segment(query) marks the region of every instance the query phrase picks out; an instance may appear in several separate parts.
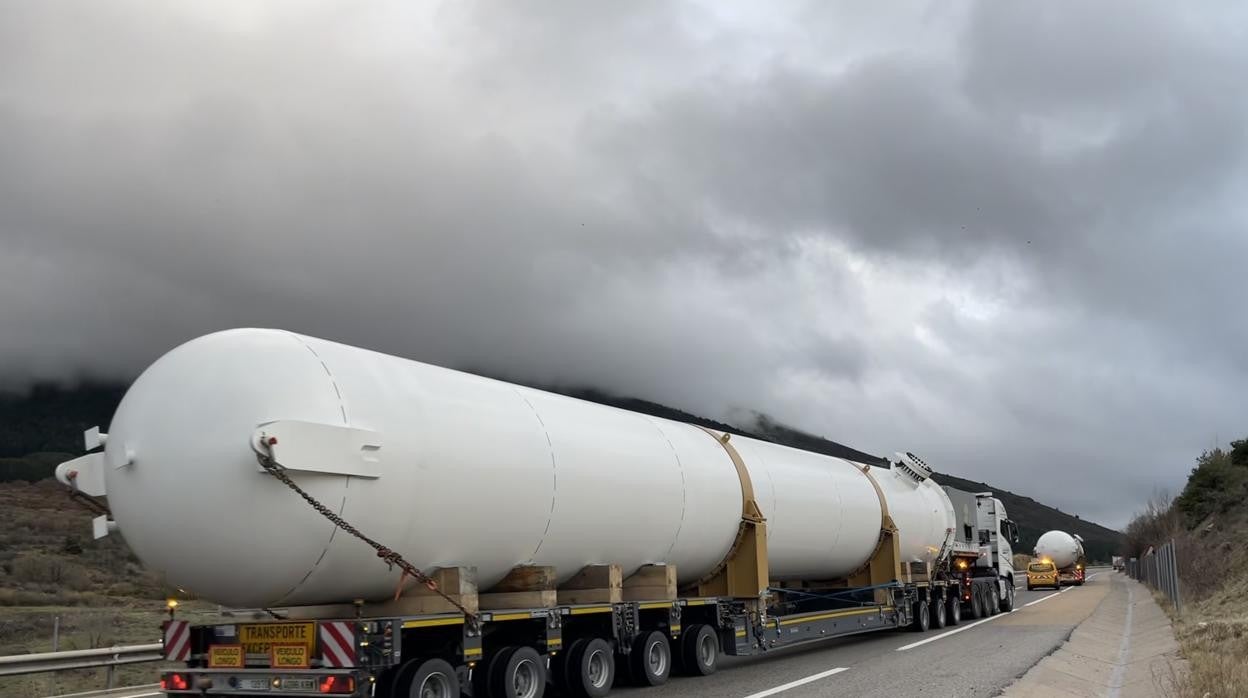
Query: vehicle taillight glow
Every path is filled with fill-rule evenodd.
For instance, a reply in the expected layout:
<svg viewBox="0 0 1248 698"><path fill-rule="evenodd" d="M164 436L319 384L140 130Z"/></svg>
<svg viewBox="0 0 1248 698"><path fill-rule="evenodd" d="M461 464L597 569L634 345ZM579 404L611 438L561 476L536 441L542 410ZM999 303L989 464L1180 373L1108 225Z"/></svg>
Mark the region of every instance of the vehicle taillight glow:
<svg viewBox="0 0 1248 698"><path fill-rule="evenodd" d="M319 683L319 691L322 693L329 693L348 694L354 692L355 688L355 682L354 677L341 675L321 676Z"/></svg>
<svg viewBox="0 0 1248 698"><path fill-rule="evenodd" d="M179 673L171 673L161 678L160 685L162 690L187 690L189 686L189 682L185 676Z"/></svg>

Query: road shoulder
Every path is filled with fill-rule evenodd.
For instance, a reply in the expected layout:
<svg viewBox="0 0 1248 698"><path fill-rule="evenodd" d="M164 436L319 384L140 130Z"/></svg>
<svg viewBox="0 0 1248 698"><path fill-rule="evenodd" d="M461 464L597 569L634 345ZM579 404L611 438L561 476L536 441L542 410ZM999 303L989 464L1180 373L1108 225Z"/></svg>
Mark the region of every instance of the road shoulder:
<svg viewBox="0 0 1248 698"><path fill-rule="evenodd" d="M1121 574L1107 573L1109 589L1092 614L1076 627L1067 641L1004 690L1002 695L1015 697L1063 695L1078 696L1169 696L1186 670L1186 663L1178 656L1178 647L1170 621L1145 587Z"/></svg>

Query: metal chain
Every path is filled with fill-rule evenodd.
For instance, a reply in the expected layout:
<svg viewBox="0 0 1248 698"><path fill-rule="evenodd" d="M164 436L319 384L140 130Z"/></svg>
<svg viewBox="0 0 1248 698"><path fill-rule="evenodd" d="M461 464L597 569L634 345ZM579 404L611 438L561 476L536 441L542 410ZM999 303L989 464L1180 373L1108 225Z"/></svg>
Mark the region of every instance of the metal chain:
<svg viewBox="0 0 1248 698"><path fill-rule="evenodd" d="M69 499L75 502L89 511L96 515L104 515L111 518L111 511L107 505L92 497L87 495L77 488L76 479L74 485L67 490Z"/></svg>
<svg viewBox="0 0 1248 698"><path fill-rule="evenodd" d="M265 470L298 494L314 509L340 529L364 542L374 549L379 557L391 567L397 566L407 575L415 579L463 613L470 622L477 622L477 616L456 600L439 588L435 580L402 558L400 554L370 538L342 518L309 494L290 478L285 468L270 455L257 452L259 463ZM262 443L267 450L269 444L262 439Z"/></svg>

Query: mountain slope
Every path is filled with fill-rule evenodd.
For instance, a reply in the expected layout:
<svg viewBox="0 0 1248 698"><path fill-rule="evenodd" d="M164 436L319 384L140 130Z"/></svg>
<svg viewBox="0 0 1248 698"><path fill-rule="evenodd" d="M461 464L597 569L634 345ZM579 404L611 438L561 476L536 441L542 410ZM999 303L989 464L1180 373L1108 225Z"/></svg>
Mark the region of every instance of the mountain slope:
<svg viewBox="0 0 1248 698"><path fill-rule="evenodd" d="M1090 561L1108 562L1111 556L1118 553L1124 539L1122 533L1085 520L1039 503L1033 499L987 484L936 472L933 476L938 483L965 491L975 492L990 491L1002 501L1011 520L1015 521L1019 527L1020 542L1015 547L1015 552L1030 554L1033 550L1037 539L1045 532L1056 529L1081 536L1084 540L1085 551Z"/></svg>

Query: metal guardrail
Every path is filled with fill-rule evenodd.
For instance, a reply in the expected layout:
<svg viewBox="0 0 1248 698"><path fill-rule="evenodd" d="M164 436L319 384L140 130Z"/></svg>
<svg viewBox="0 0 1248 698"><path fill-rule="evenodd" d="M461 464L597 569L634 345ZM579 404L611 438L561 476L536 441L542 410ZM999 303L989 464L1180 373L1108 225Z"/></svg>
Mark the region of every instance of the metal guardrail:
<svg viewBox="0 0 1248 698"><path fill-rule="evenodd" d="M61 694L48 698L130 698L159 695L159 684L153 684L130 686L68 694Z"/></svg>
<svg viewBox="0 0 1248 698"><path fill-rule="evenodd" d="M1150 548L1145 555L1139 558L1130 558L1126 564L1126 571L1129 576L1161 592L1172 603L1176 614L1181 615L1182 609L1178 569L1178 557L1175 544L1173 540L1157 548Z"/></svg>
<svg viewBox="0 0 1248 698"><path fill-rule="evenodd" d="M164 660L162 643L151 644L126 646L5 656L0 656L0 676L6 676L104 667L108 668L107 679L107 688L113 688L116 666Z"/></svg>

